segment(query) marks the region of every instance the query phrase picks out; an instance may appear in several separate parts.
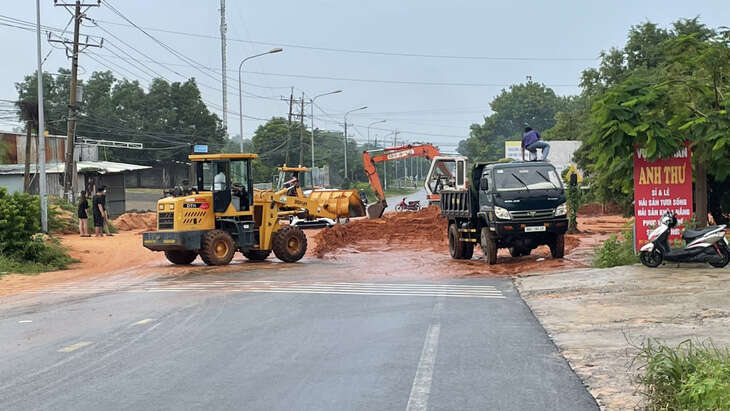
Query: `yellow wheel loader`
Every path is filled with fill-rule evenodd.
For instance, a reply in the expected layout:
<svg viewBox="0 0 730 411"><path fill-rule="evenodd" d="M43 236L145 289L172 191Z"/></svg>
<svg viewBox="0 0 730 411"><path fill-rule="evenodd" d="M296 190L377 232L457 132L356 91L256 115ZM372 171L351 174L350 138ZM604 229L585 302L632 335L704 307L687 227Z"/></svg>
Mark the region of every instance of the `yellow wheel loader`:
<svg viewBox="0 0 730 411"><path fill-rule="evenodd" d="M337 219L355 217L361 217L365 215L365 205L357 190L353 189L331 189L314 186L310 168L301 166L293 167L285 165L278 168L279 174L276 181L276 190L287 190L288 195L300 198L304 198L315 201L328 211L335 214ZM303 227L332 225L336 222L332 219L320 217L310 213L305 215L293 215L290 221L294 225Z"/></svg>
<svg viewBox="0 0 730 411"><path fill-rule="evenodd" d="M303 231L297 227L280 225L279 220L289 215L309 215L327 218L336 218L336 214L329 211L318 202L308 198L287 194L288 189L276 190L254 190L251 161L257 158L256 154L197 154L188 156L194 166L196 182L193 187L177 190L173 196L159 200L157 205L158 231L143 233L143 246L151 250L164 252L168 260L175 264L189 264L199 255L207 265L227 265L232 259L235 252L240 251L248 260L259 261L266 259L272 251L283 262L295 262L301 259L306 252L307 240Z"/></svg>

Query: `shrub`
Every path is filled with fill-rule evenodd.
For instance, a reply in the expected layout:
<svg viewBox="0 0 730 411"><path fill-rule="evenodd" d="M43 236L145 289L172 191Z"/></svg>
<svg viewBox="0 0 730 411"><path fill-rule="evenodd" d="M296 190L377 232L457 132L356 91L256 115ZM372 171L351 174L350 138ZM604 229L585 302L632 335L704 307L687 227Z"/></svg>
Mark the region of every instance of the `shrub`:
<svg viewBox="0 0 730 411"><path fill-rule="evenodd" d="M726 349L719 349L710 343L697 343L687 340L675 347L671 347L655 340L648 339L641 347L636 359L643 374L636 378L647 400L647 410L730 410L730 352Z"/></svg>
<svg viewBox="0 0 730 411"><path fill-rule="evenodd" d="M616 266L633 264L638 262L638 257L635 255L633 247L633 236L631 231L627 231L621 234L621 239L616 234L612 235L599 246L596 247L596 252L593 261L593 266L599 268L607 268Z"/></svg>
<svg viewBox="0 0 730 411"><path fill-rule="evenodd" d="M33 235L41 230L40 221L40 206L39 197L19 192L9 195L4 187L0 187L0 253L10 255L23 250L26 243L28 243Z"/></svg>

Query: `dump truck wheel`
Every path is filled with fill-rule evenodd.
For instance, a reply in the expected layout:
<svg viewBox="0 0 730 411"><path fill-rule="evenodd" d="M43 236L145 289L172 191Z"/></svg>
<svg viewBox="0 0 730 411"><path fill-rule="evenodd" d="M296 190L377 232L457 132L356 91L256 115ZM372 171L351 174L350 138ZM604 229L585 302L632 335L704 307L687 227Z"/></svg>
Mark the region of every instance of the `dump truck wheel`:
<svg viewBox="0 0 730 411"><path fill-rule="evenodd" d="M286 226L283 227L273 234L272 243L272 249L277 258L285 262L295 262L301 259L305 254L307 247L307 238L303 231L298 227Z"/></svg>
<svg viewBox="0 0 730 411"><path fill-rule="evenodd" d="M550 247L551 254L553 258L562 259L564 256L564 248L565 244L564 239L564 235L561 234L556 236L554 240L551 242Z"/></svg>
<svg viewBox="0 0 730 411"><path fill-rule="evenodd" d="M164 252L167 259L172 263L178 265L188 265L192 263L198 255L197 252L190 250L170 250Z"/></svg>
<svg viewBox="0 0 730 411"><path fill-rule="evenodd" d="M463 250L462 259L470 260L472 258L474 250L474 243L464 243L463 246Z"/></svg>
<svg viewBox="0 0 730 411"><path fill-rule="evenodd" d="M448 232L449 248L450 254L453 259L462 259L464 254L464 249L463 247L464 243L460 241L457 227L454 223L449 226Z"/></svg>
<svg viewBox="0 0 730 411"><path fill-rule="evenodd" d="M497 251L496 240L491 237L489 231L487 227L483 227L481 230L480 243L483 253L485 262L490 265L496 264L497 260Z"/></svg>
<svg viewBox="0 0 730 411"><path fill-rule="evenodd" d="M509 252L512 258L520 257L523 254L521 249L517 247L509 247Z"/></svg>
<svg viewBox="0 0 730 411"><path fill-rule="evenodd" d="M251 250L243 252L243 254L248 260L255 261L263 261L270 255L271 251L272 250Z"/></svg>
<svg viewBox="0 0 730 411"><path fill-rule="evenodd" d="M217 230L212 230L204 234L202 240L202 247L200 251L201 259L208 265L228 265L232 259L235 252L234 242L230 234L224 231L216 229Z"/></svg>

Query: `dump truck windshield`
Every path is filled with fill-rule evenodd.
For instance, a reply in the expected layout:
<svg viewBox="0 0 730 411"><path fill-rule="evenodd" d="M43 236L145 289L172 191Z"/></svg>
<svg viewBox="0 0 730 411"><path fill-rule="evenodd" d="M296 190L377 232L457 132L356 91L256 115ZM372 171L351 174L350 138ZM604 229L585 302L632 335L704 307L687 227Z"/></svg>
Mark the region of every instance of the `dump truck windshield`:
<svg viewBox="0 0 730 411"><path fill-rule="evenodd" d="M551 167L545 166L541 167L529 166L524 167L509 167L495 170L494 174L495 184L497 191L511 191L549 189L562 189L562 184L555 170Z"/></svg>

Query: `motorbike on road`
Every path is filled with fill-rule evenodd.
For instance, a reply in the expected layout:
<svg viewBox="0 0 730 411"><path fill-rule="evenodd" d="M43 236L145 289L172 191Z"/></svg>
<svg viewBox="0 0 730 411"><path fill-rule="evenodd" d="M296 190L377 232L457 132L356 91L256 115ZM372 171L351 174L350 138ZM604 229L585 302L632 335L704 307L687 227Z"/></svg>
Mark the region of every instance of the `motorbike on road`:
<svg viewBox="0 0 730 411"><path fill-rule="evenodd" d="M685 247L680 249L672 249L669 243L669 235L672 228L676 227L677 223L676 215L669 210L661 217L659 226L650 233L649 242L640 249L640 260L646 267L658 267L663 261L676 262L700 262L707 263L717 268L724 268L730 261L730 247L725 236L725 225L713 226L700 230L694 230L686 229L682 235L683 240L687 243Z"/></svg>
<svg viewBox="0 0 730 411"><path fill-rule="evenodd" d="M410 211L419 211L421 208L420 202L419 200L413 201L406 201L406 198L404 197L399 204L396 205L395 210L399 212Z"/></svg>

